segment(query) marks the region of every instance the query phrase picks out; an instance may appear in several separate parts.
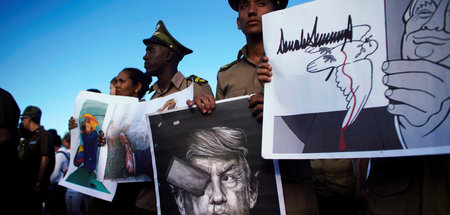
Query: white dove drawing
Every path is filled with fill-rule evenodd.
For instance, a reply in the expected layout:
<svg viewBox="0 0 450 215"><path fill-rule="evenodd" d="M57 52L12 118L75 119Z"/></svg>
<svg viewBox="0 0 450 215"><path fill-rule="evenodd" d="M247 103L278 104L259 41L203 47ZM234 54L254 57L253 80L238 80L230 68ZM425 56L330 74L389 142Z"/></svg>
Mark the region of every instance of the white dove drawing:
<svg viewBox="0 0 450 215"><path fill-rule="evenodd" d="M353 123L366 103L370 95L372 88L372 75L373 69L371 60L367 57L376 51L378 47L378 43L370 36L366 37L370 30L370 26L366 25L353 26L353 31L355 40L343 42L333 47L320 47L306 50L307 53L314 54L319 56L309 63L306 68L307 72L314 73L325 71L329 71L328 79L333 71L336 71L335 76L336 85L343 93L347 102L347 113L342 124L344 130Z"/></svg>

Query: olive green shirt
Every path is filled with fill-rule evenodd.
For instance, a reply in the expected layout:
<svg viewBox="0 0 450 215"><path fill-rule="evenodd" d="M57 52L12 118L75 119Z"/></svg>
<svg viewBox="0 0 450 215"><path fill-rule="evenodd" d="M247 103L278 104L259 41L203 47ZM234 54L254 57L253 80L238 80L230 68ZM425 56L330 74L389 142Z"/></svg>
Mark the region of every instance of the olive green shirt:
<svg viewBox="0 0 450 215"><path fill-rule="evenodd" d="M151 98L152 99L163 97L180 91L187 88L188 87L192 84L193 81L194 85L194 98L198 97L200 95L204 94L208 94L213 95L211 88L207 82L208 81L200 82L196 82L196 81L189 78L184 77L182 73L181 72L177 72L172 78L168 88L163 91L161 89L158 82L151 86L150 91L150 93L154 91L156 91L155 92Z"/></svg>
<svg viewBox="0 0 450 215"><path fill-rule="evenodd" d="M217 78L216 99L218 100L257 93L263 92L264 88L258 80L256 71L257 65L253 62L249 60L247 53L247 46L245 46L238 52L238 56L237 60L221 68L218 73Z"/></svg>
<svg viewBox="0 0 450 215"><path fill-rule="evenodd" d="M151 91L149 92L156 91L150 99L154 99L166 96L180 91L185 89L194 83L194 98L200 95L204 94L208 94L213 95L212 91L209 85L206 80L198 81L194 80L188 77L188 78L184 77L181 72L177 72L171 80L171 82L169 86L166 90L162 91L161 90L158 82L151 86ZM154 187L153 182L149 182L144 185L141 190L137 198L136 203L137 208L149 211L156 212L156 196Z"/></svg>

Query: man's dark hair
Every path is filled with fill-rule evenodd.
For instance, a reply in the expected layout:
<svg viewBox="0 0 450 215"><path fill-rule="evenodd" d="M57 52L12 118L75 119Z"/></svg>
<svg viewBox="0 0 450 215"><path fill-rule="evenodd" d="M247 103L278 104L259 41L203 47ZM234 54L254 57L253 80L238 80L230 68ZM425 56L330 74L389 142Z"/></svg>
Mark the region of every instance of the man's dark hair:
<svg viewBox="0 0 450 215"><path fill-rule="evenodd" d="M51 145L61 147L62 142L61 141L61 137L58 135L56 130L54 129L49 129L50 130L47 130L48 135L49 133L49 141L53 144Z"/></svg>
<svg viewBox="0 0 450 215"><path fill-rule="evenodd" d="M86 90L90 92L101 93L101 91L97 89L89 88L91 89L88 89Z"/></svg>

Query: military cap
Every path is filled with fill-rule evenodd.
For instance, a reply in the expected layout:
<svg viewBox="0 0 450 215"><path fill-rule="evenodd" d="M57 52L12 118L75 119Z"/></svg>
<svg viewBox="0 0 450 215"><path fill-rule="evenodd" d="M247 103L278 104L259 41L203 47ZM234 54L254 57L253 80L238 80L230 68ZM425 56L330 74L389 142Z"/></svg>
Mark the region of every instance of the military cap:
<svg viewBox="0 0 450 215"><path fill-rule="evenodd" d="M41 114L42 114L40 109L38 107L34 106L28 106L26 108L21 116L24 117L30 117L32 121L33 121L39 124L40 122Z"/></svg>
<svg viewBox="0 0 450 215"><path fill-rule="evenodd" d="M155 33L149 38L143 40L143 44L147 45L150 43L154 43L165 46L175 51L181 58L185 55L190 54L194 51L184 46L180 43L169 33L164 24L160 19L156 26Z"/></svg>
<svg viewBox="0 0 450 215"><path fill-rule="evenodd" d="M272 0L275 6L275 10L285 9L288 3L288 0ZM238 12L239 10L239 4L241 0L228 0L228 2L231 8L236 11Z"/></svg>

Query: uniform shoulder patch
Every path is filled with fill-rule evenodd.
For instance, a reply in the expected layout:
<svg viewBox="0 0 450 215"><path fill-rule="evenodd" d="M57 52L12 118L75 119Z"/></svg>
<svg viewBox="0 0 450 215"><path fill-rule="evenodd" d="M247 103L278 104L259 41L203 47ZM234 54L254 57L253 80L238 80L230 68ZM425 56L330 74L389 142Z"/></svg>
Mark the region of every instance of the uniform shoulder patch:
<svg viewBox="0 0 450 215"><path fill-rule="evenodd" d="M234 65L238 63L238 61L236 60L228 64L221 67L219 71L220 72L227 70Z"/></svg>
<svg viewBox="0 0 450 215"><path fill-rule="evenodd" d="M208 83L208 81L195 75L192 75L188 77L188 79L193 81L194 82L198 83L199 84L203 84Z"/></svg>

